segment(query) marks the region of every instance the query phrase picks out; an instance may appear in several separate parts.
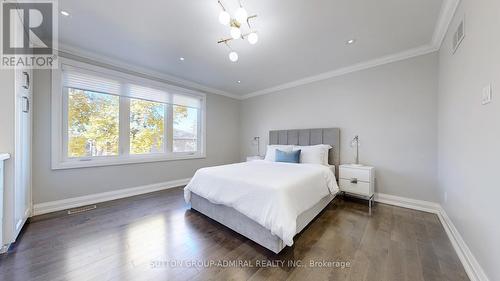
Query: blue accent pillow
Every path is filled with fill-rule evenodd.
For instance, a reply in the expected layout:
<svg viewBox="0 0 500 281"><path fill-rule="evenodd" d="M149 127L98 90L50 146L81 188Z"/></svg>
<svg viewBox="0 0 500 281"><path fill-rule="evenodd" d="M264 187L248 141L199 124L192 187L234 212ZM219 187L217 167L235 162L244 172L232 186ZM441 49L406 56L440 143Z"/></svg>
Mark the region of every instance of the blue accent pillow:
<svg viewBox="0 0 500 281"><path fill-rule="evenodd" d="M278 149L276 149L275 162L297 163L300 163L300 158L301 150L297 150L289 152L282 151Z"/></svg>

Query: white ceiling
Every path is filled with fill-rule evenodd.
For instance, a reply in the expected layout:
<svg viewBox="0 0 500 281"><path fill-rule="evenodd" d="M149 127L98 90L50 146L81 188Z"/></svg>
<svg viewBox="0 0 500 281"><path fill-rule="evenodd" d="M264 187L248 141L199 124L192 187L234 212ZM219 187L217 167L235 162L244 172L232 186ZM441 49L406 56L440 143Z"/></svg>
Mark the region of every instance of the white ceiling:
<svg viewBox="0 0 500 281"><path fill-rule="evenodd" d="M259 42L254 46L245 41L239 40L232 45L241 57L237 63L230 62L227 56L229 50L224 46L216 44L217 40L228 35L228 28L218 23L219 7L216 0L150 0L146 1L118 0L61 0L60 9L70 12L70 17L60 16L59 28L61 49L80 50L84 53L91 53L191 81L238 96L243 96L312 76L424 46L431 46L436 27L441 28L439 22L441 7L446 0L286 0L242 0L243 4L250 14L259 14L254 26L259 32ZM222 0L232 13L236 7L237 0ZM344 44L350 38L356 38L356 43L352 45ZM185 57L185 61L180 61L179 57Z"/></svg>

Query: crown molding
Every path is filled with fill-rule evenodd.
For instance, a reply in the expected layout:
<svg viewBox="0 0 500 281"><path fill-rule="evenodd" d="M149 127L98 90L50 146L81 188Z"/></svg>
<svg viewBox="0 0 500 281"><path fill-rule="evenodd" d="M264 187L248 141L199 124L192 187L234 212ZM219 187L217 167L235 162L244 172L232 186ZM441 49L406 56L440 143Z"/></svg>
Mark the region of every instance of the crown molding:
<svg viewBox="0 0 500 281"><path fill-rule="evenodd" d="M298 80L273 87L261 90L251 93L242 96L242 99L246 99L279 91L323 80L367 69L415 57L431 53L437 51L438 49L431 45L423 46L408 50L398 53L371 60L350 66L323 73L317 75L304 78Z"/></svg>
<svg viewBox="0 0 500 281"><path fill-rule="evenodd" d="M439 17L438 18L432 40L432 45L438 49L440 49L449 27L452 21L457 8L461 0L444 0L441 8Z"/></svg>
<svg viewBox="0 0 500 281"><path fill-rule="evenodd" d="M433 35L431 42L425 45L390 55L374 59L364 62L323 73L253 92L243 95L236 95L228 92L213 88L191 81L183 79L157 71L141 67L107 57L66 44L59 44L59 51L65 53L111 66L155 78L175 85L189 88L207 93L220 95L239 100L242 100L283 90L351 73L419 56L439 51L442 45L447 32L460 1L461 0L443 0L440 12Z"/></svg>
<svg viewBox="0 0 500 281"><path fill-rule="evenodd" d="M241 97L241 99L246 99L279 91L331 78L362 70L371 68L427 54L438 51L441 47L447 31L459 4L461 0L443 0L440 12L433 35L432 40L429 44L418 47L397 53L342 68L297 80L269 88L246 94Z"/></svg>
<svg viewBox="0 0 500 281"><path fill-rule="evenodd" d="M142 67L108 57L73 46L66 44L59 43L59 49L58 51L63 53L63 58L65 53L67 54L92 61L101 64L107 65L115 68L122 69L128 72L132 72L175 85L176 86L185 87L190 89L200 91L209 94L215 94L225 96L231 98L240 100L241 96L236 95L217 89L213 88L191 81L179 78L165 73Z"/></svg>

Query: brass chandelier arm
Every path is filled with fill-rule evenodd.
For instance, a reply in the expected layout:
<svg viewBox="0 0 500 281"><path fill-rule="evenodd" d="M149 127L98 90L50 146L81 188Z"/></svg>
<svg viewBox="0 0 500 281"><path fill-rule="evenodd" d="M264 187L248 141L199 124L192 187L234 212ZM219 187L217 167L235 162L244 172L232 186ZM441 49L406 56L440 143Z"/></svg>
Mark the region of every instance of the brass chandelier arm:
<svg viewBox="0 0 500 281"><path fill-rule="evenodd" d="M230 21L230 25L231 27L235 27L240 28L241 26L241 24L235 19L231 19Z"/></svg>
<svg viewBox="0 0 500 281"><path fill-rule="evenodd" d="M227 38L225 39L221 39L218 41L216 42L219 44L223 43L227 45L228 42L234 39L232 38Z"/></svg>
<svg viewBox="0 0 500 281"><path fill-rule="evenodd" d="M220 0L218 0L218 3L221 7L223 11L227 11L226 10L224 6Z"/></svg>
<svg viewBox="0 0 500 281"><path fill-rule="evenodd" d="M252 28L250 24L250 20L254 19L258 17L258 15L254 14L256 15L249 16L247 19L247 24L250 29Z"/></svg>
<svg viewBox="0 0 500 281"><path fill-rule="evenodd" d="M230 51L229 55L229 59L233 62L238 61L238 54L232 48L230 44L233 40L238 39L248 39L249 43L253 45L258 41L258 37L257 32L251 25L251 21L257 18L256 14L249 16L247 12L243 7L242 0L238 0L239 8L236 12L235 17L232 17L228 12L222 2L223 0L217 0L218 4L222 10L219 15L219 21L220 23L229 27L231 36L229 37L223 37L216 42L219 44L224 44ZM243 34L241 30L246 21L248 28L247 33ZM247 17L245 18L243 17L243 13ZM237 34L239 37L234 38Z"/></svg>
<svg viewBox="0 0 500 281"><path fill-rule="evenodd" d="M231 38L224 38L226 39L221 39L218 41L217 42L218 44L223 43L227 44L229 42L235 39ZM250 33L242 34L241 38L244 39L250 34L252 33L256 33L254 32L248 32Z"/></svg>
<svg viewBox="0 0 500 281"><path fill-rule="evenodd" d="M230 21L230 25L231 27L235 27L240 28L242 23L239 22L235 19L231 19ZM251 20L258 17L257 15L252 15L247 18L246 22L249 28L251 29L250 20Z"/></svg>

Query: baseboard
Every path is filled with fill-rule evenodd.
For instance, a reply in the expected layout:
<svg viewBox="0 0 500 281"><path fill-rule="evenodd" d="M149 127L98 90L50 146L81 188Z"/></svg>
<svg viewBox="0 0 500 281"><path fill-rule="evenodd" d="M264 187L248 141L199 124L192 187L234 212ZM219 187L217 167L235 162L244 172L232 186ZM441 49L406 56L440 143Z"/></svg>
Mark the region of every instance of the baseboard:
<svg viewBox="0 0 500 281"><path fill-rule="evenodd" d="M386 204L405 208L417 210L432 213L438 214L441 210L441 206L437 203L426 201L413 199L391 195L381 193L377 193L375 196L375 201Z"/></svg>
<svg viewBox="0 0 500 281"><path fill-rule="evenodd" d="M1 246L0 249L0 254L3 254L7 252L9 247L8 245L3 245L5 246Z"/></svg>
<svg viewBox="0 0 500 281"><path fill-rule="evenodd" d="M480 265L474 256L465 242L457 229L443 208L440 208L440 213L439 211L438 216L453 246L458 256L461 261L468 276L471 281L489 281L489 279Z"/></svg>
<svg viewBox="0 0 500 281"><path fill-rule="evenodd" d="M189 182L190 178L176 180L153 184L107 192L71 198L67 199L35 204L33 206L33 215L35 216L63 210L109 201L133 196L148 193L185 185Z"/></svg>
<svg viewBox="0 0 500 281"><path fill-rule="evenodd" d="M477 261L455 226L442 207L437 203L413 199L391 195L379 193L375 195L375 201L386 204L400 207L422 211L436 214L444 228L450 241L460 260L468 276L471 281L490 281L480 265Z"/></svg>

